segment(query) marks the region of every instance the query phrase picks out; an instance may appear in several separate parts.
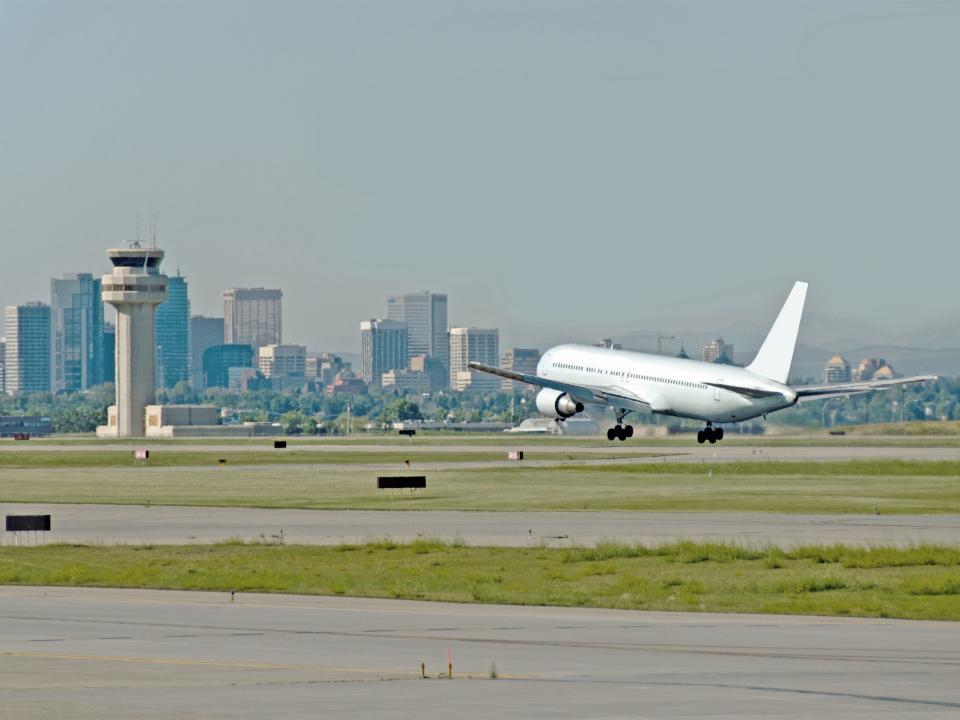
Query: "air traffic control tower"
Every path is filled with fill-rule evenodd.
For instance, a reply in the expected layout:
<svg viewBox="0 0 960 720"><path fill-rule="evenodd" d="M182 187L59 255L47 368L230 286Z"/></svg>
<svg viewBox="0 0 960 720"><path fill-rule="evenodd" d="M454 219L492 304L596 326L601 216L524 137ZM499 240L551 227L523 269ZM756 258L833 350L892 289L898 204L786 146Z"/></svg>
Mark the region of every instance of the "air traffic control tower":
<svg viewBox="0 0 960 720"><path fill-rule="evenodd" d="M143 248L136 242L128 247L106 251L114 270L102 277L102 300L116 308L116 364L115 368L116 406L109 409L108 426L98 430L98 434L120 437L143 437L145 433L145 407L155 402L156 370L155 314L157 306L166 301L168 278L159 271L164 252L155 248Z"/></svg>

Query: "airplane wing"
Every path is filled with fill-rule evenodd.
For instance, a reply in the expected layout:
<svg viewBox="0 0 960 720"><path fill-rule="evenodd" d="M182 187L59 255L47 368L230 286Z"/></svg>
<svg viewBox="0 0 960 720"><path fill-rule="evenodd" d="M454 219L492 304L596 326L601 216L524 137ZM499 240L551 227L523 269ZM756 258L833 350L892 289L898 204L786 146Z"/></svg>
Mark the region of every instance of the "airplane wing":
<svg viewBox="0 0 960 720"><path fill-rule="evenodd" d="M799 402L860 394L876 390L888 389L892 386L935 380L939 377L934 375L921 375L903 378L843 383L837 383L817 385L795 386L791 388L797 395Z"/></svg>
<svg viewBox="0 0 960 720"><path fill-rule="evenodd" d="M609 405L614 407L635 410L650 410L655 403L639 397L634 393L622 387L610 386L591 386L571 384L548 379L533 375L515 372L471 361L467 365L472 369L512 380L567 393L572 397L583 402L588 403Z"/></svg>

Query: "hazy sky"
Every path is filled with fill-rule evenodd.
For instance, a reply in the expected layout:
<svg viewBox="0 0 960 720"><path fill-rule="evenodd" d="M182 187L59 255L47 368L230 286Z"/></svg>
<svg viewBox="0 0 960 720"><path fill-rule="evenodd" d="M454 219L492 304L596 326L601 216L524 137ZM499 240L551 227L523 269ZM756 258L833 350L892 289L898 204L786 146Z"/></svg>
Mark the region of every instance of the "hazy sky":
<svg viewBox="0 0 960 720"><path fill-rule="evenodd" d="M315 347L357 337L359 320L384 313L386 293L427 288L450 293L450 323L501 326L509 343L548 335L591 338L645 328L704 328L740 320L768 323L796 278L811 281L810 306L817 312L861 317L892 330L958 313L960 129L960 3L949 1L545 2L212 2L0 1L0 305L49 298L49 278L66 271L106 271L105 249L134 238L138 212L145 230L156 212L168 273L179 266L189 280L194 313L220 314L226 286L276 286L285 292L285 339Z"/></svg>

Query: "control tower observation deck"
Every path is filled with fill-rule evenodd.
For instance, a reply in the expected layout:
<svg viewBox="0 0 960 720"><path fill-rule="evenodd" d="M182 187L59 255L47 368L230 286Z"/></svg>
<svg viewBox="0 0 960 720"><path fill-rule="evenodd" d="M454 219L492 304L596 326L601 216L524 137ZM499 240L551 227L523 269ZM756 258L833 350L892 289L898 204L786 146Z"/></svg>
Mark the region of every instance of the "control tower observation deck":
<svg viewBox="0 0 960 720"><path fill-rule="evenodd" d="M168 278L159 271L164 252L155 248L141 248L137 242L128 247L108 250L107 254L113 266L112 272L102 277L102 299L117 310L116 337L116 407L110 409L108 426L102 429L104 434L121 437L141 437L145 435L145 407L155 402L156 370L155 312L158 305L166 301Z"/></svg>

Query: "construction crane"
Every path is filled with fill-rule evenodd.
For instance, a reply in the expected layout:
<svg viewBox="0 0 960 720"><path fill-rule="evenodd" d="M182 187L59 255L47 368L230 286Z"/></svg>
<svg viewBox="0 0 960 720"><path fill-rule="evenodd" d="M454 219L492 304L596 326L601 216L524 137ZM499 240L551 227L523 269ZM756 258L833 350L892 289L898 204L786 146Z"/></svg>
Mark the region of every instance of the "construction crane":
<svg viewBox="0 0 960 720"><path fill-rule="evenodd" d="M668 336L663 334L661 330L655 335L640 335L634 337L639 337L651 339L656 339L658 348L657 353L662 356L662 342L665 340L674 340L678 339L674 336Z"/></svg>
<svg viewBox="0 0 960 720"><path fill-rule="evenodd" d="M656 339L658 348L657 353L662 355L662 342L665 340L676 340L676 336L669 336L665 335L660 331L655 335L651 334L647 335L631 335L632 338ZM599 347L618 349L621 347L619 343L615 343L609 338L601 338L596 346Z"/></svg>

